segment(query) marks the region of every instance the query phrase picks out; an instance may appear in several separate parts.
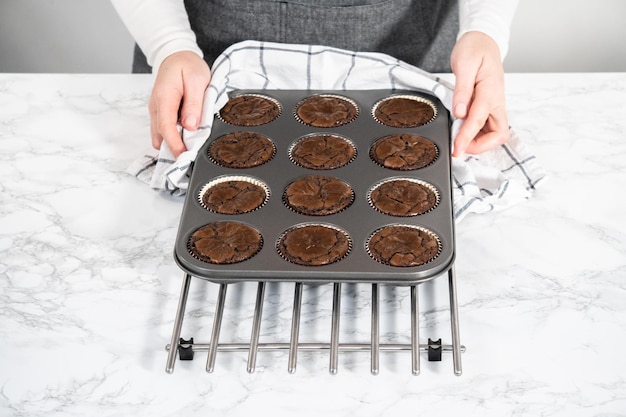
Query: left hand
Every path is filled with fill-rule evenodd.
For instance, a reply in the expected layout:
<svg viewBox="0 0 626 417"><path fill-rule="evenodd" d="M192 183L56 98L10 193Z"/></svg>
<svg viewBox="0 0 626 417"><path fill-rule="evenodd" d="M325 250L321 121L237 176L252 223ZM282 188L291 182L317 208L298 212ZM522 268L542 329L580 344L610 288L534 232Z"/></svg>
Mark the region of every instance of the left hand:
<svg viewBox="0 0 626 417"><path fill-rule="evenodd" d="M477 154L491 149L508 141L510 136L505 104L504 83L504 71L498 46L492 38L482 32L467 32L457 42L451 54L451 66L456 78L456 82L453 99L453 113L456 118L465 119L455 139L452 157L458 157L466 153L471 154Z"/></svg>

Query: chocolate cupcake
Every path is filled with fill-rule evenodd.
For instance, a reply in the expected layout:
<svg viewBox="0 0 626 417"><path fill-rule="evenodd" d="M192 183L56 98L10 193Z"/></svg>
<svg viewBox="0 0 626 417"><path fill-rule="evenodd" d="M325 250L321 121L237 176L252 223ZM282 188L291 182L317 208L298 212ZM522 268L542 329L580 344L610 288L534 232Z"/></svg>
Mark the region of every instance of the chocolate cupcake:
<svg viewBox="0 0 626 417"><path fill-rule="evenodd" d="M370 149L370 156L373 161L386 168L403 171L414 170L426 167L435 161L438 156L438 149L436 145L428 139L415 134L403 133L405 134L394 134L382 137L375 142Z"/></svg>
<svg viewBox="0 0 626 417"><path fill-rule="evenodd" d="M430 101L420 97L407 95L408 96L395 96L384 99L378 102L373 109L373 116L380 123L390 127L399 128L412 128L424 125L429 123L436 117L437 113L435 105Z"/></svg>
<svg viewBox="0 0 626 417"><path fill-rule="evenodd" d="M213 264L232 264L244 261L252 257L261 249L263 242L262 236L256 229L239 222L222 221L207 224L201 227L192 233L188 241L188 249L191 255L202 261Z"/></svg>
<svg viewBox="0 0 626 417"><path fill-rule="evenodd" d="M237 126L260 126L271 122L277 118L281 112L281 107L277 101L266 96L255 94L243 94L232 97L219 112L219 117L225 122Z"/></svg>
<svg viewBox="0 0 626 417"><path fill-rule="evenodd" d="M274 143L270 139L263 135L255 132L240 131L227 134L216 139L209 145L208 155L212 161L221 166L229 168L252 168L263 164L272 159L275 154L276 150Z"/></svg>
<svg viewBox="0 0 626 417"><path fill-rule="evenodd" d="M325 128L338 127L349 123L355 119L358 115L358 107L354 102L344 97L333 95L320 94L308 97L301 101L297 106L295 112L296 118L304 124L309 126Z"/></svg>
<svg viewBox="0 0 626 417"><path fill-rule="evenodd" d="M336 227L318 224L309 224L294 227L288 230L282 235L277 243L277 250L284 259L295 264L307 266L318 266L331 264L340 260L348 254L351 248L351 241L347 233Z"/></svg>
<svg viewBox="0 0 626 417"><path fill-rule="evenodd" d="M296 212L306 215L320 216L338 213L348 207L354 201L354 193L352 189L348 184L341 180L332 176L310 175L294 181L287 186L283 194L283 199L286 205Z"/></svg>
<svg viewBox="0 0 626 417"><path fill-rule="evenodd" d="M341 136L329 134L311 134L299 139L289 150L290 159L296 164L305 168L317 170L328 170L338 168L344 166L353 161L356 156L356 149L353 143L349 140Z"/></svg>
<svg viewBox="0 0 626 417"><path fill-rule="evenodd" d="M434 208L439 202L439 195L436 189L431 185L419 179L392 179L384 181L374 187L368 195L368 199L373 208L381 212L392 216L405 217L420 215L428 212Z"/></svg>
<svg viewBox="0 0 626 417"><path fill-rule="evenodd" d="M269 198L269 188L260 181L251 177L235 176L224 176L211 181L204 186L199 194L199 200L201 205L208 210L216 213L225 214L241 214L253 211L261 207Z"/></svg>
<svg viewBox="0 0 626 417"><path fill-rule="evenodd" d="M367 250L371 257L377 261L383 264L395 267L413 267L425 264L433 260L439 255L441 248L440 242L437 236L432 232L416 226L398 225L393 225L380 228L369 237L367 244Z"/></svg>

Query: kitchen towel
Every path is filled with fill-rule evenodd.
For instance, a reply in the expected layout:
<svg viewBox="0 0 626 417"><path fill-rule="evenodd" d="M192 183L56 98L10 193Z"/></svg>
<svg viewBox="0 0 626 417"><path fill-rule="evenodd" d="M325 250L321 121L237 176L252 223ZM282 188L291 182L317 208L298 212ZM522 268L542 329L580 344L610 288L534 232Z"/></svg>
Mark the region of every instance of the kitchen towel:
<svg viewBox="0 0 626 417"><path fill-rule="evenodd" d="M183 139L188 150L175 159L164 143L157 155L147 154L133 163L127 171L155 189L183 196L189 184L190 168L200 148L209 136L214 115L228 100L228 93L238 89L301 89L324 90L399 89L424 89L437 96L449 110L452 104L453 85L447 81L385 54L356 52L323 46L246 41L231 45L213 64L211 82L205 94L204 109L199 129L195 131L182 130ZM452 160L452 169L454 216L457 222L470 213L484 213L504 209L530 197L545 175L535 158L526 148L515 131L511 129L511 141L479 155L470 155ZM452 134L454 138L463 120L453 119Z"/></svg>

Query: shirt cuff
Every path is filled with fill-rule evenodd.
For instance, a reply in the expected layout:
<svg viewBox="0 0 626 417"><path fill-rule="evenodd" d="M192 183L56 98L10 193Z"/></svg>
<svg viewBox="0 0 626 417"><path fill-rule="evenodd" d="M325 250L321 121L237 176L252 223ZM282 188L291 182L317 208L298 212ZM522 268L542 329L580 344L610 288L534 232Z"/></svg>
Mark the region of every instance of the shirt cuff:
<svg viewBox="0 0 626 417"><path fill-rule="evenodd" d="M177 39L166 42L154 51L150 58L147 58L149 65L151 65L153 74L156 74L162 63L167 57L174 53L184 51L190 51L195 53L202 58L204 54L194 41L189 42L189 41L185 39Z"/></svg>
<svg viewBox="0 0 626 417"><path fill-rule="evenodd" d="M173 53L181 51L193 51L203 58L203 54L196 42L196 37L190 26L183 0L110 0L129 31L145 55L148 63L152 68L153 74L157 72L163 60Z"/></svg>
<svg viewBox="0 0 626 417"><path fill-rule="evenodd" d="M495 41L499 48L502 61L504 59L508 51L510 32L510 28L517 5L518 0L467 0L460 1L459 8L460 29L457 40L467 32L476 31L483 33L491 37Z"/></svg>

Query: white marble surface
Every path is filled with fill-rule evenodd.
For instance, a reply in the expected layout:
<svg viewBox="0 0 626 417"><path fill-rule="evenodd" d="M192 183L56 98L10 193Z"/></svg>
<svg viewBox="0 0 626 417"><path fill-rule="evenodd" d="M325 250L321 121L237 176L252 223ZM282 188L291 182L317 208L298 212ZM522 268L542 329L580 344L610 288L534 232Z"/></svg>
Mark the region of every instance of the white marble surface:
<svg viewBox="0 0 626 417"><path fill-rule="evenodd" d="M20 75L0 74L0 416L228 415L325 416L469 415L481 416L626 416L626 231L624 190L626 186L626 74L512 74L507 76L510 121L534 151L551 177L532 199L503 212L470 216L458 224L456 264L463 357L463 376L454 376L450 354L440 363L429 363L422 354L422 375L411 376L409 352L381 354L380 375L370 375L368 353L341 353L337 376L328 374L328 353L301 353L296 374L287 373L287 354L260 352L255 374L246 373L247 354L219 352L214 374L204 372L206 354L197 352L195 361L177 361L174 374L165 374L166 346L170 338L182 275L171 255L183 201L155 193L123 172L149 145L146 105L151 79L141 75ZM422 344L428 336L450 342L446 279L437 279L420 287ZM208 342L218 286L196 279L192 284L182 336ZM369 334L369 286L345 285L342 303L341 341L366 341ZM330 337L331 285L305 288L301 342ZM382 288L381 333L385 341L407 343L409 335L407 288ZM222 337L248 340L256 288L250 284L229 288ZM293 289L291 284L270 284L267 289L261 338L288 337Z"/></svg>

